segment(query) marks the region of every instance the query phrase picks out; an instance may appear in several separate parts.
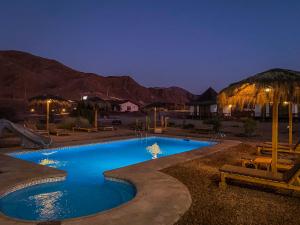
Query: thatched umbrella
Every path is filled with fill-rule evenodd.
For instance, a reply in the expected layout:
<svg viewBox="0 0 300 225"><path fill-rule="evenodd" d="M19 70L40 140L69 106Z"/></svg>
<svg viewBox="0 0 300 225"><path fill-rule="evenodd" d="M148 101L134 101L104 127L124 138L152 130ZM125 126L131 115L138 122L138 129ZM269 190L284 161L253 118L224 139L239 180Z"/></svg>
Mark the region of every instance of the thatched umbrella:
<svg viewBox="0 0 300 225"><path fill-rule="evenodd" d="M97 129L98 129L98 124L97 120L98 116L98 110L103 109L108 109L108 108L110 104L106 101L96 96L92 96L94 97L87 97L84 101L85 104L93 108L94 112L94 128Z"/></svg>
<svg viewBox="0 0 300 225"><path fill-rule="evenodd" d="M42 105L46 104L46 128L48 132L49 130L49 118L50 104L57 104L63 106L70 106L71 103L67 100L63 99L62 97L48 94L44 94L46 95L40 95L32 97L29 100L29 104L34 105Z"/></svg>
<svg viewBox="0 0 300 225"><path fill-rule="evenodd" d="M232 105L243 107L245 105L253 105L257 104L262 105L271 103L272 105L272 172L277 173L277 158L278 136L278 105L281 103L288 102L289 104L296 103L300 103L300 72L282 69L272 69L255 75L236 83L230 85L219 93L218 97L218 101L221 106ZM290 115L290 126L292 117ZM289 114L291 115L291 107L290 105L290 112Z"/></svg>

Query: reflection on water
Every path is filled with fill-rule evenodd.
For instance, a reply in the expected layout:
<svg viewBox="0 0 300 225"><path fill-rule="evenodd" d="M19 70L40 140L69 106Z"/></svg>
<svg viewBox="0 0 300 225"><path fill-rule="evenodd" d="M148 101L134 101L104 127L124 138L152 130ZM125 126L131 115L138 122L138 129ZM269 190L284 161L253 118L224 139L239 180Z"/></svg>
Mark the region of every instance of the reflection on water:
<svg viewBox="0 0 300 225"><path fill-rule="evenodd" d="M46 165L57 164L57 161L56 161L49 159L42 159L44 160L40 160L39 164L42 165Z"/></svg>
<svg viewBox="0 0 300 225"><path fill-rule="evenodd" d="M49 152L45 152L41 154L47 156L54 154L58 152L56 151L53 151Z"/></svg>
<svg viewBox="0 0 300 225"><path fill-rule="evenodd" d="M40 163L38 164L43 165L55 168L60 168L65 166L67 162L65 161L61 161L49 159L47 158L48 159L43 159L38 162Z"/></svg>
<svg viewBox="0 0 300 225"><path fill-rule="evenodd" d="M30 197L30 200L34 200L37 207L36 208L37 212L40 216L43 220L43 218L47 219L48 218L52 218L60 213L59 211L60 207L57 207L58 202L61 197L62 197L63 193L61 191L58 191L54 192L46 193L35 195Z"/></svg>

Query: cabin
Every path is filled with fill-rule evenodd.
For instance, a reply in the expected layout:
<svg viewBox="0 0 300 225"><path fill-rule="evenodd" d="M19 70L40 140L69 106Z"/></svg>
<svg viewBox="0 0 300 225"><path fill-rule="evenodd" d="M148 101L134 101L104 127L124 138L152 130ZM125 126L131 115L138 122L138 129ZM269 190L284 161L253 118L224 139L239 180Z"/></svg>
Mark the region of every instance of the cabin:
<svg viewBox="0 0 300 225"><path fill-rule="evenodd" d="M111 110L115 112L138 112L139 110L139 105L131 101L127 100L111 100L110 102L111 106Z"/></svg>
<svg viewBox="0 0 300 225"><path fill-rule="evenodd" d="M194 119L204 119L214 117L212 116L217 115L218 111L217 100L217 93L213 88L209 87L206 91L199 95L194 100L189 103L189 116Z"/></svg>
<svg viewBox="0 0 300 225"><path fill-rule="evenodd" d="M255 105L249 105L245 106L242 108L238 107L234 107L230 105L228 105L222 108L222 114L223 116L228 118L233 117L235 118L250 117L258 119L265 119L272 118L272 104L266 104L262 106L257 104ZM282 119L287 119L288 117L288 104L289 103L285 102L279 105L279 118ZM292 108L292 113L294 118L298 118L299 116L299 105L293 103Z"/></svg>

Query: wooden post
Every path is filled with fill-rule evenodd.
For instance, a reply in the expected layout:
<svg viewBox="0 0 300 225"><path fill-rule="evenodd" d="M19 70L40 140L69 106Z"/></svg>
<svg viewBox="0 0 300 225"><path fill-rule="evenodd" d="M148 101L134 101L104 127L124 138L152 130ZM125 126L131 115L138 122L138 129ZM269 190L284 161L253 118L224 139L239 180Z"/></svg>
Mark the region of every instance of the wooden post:
<svg viewBox="0 0 300 225"><path fill-rule="evenodd" d="M272 116L272 173L275 174L277 173L277 157L278 139L278 98L277 93L274 93L273 101Z"/></svg>
<svg viewBox="0 0 300 225"><path fill-rule="evenodd" d="M293 140L293 119L292 108L292 104L293 103L289 102L289 142L290 150L292 150Z"/></svg>
<svg viewBox="0 0 300 225"><path fill-rule="evenodd" d="M94 121L94 126L96 130L98 126L97 115L97 111L98 111L95 107L94 109L94 114L95 112L94 118L95 116Z"/></svg>
<svg viewBox="0 0 300 225"><path fill-rule="evenodd" d="M154 131L156 128L156 107L154 107Z"/></svg>
<svg viewBox="0 0 300 225"><path fill-rule="evenodd" d="M50 104L51 100L47 100L46 103L47 112L46 119L46 130L49 131L49 118Z"/></svg>
<svg viewBox="0 0 300 225"><path fill-rule="evenodd" d="M164 121L165 129L167 129L168 125L168 117L165 117L165 123Z"/></svg>
<svg viewBox="0 0 300 225"><path fill-rule="evenodd" d="M161 116L160 121L161 119L161 128L165 127L164 126L164 116Z"/></svg>

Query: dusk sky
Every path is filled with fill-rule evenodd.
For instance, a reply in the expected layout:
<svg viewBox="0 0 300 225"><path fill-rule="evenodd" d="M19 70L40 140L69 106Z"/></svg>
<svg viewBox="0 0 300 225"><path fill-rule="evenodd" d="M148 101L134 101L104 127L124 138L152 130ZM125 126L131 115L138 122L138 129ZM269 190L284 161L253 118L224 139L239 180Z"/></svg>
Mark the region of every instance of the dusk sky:
<svg viewBox="0 0 300 225"><path fill-rule="evenodd" d="M139 0L135 1L117 0L102 1L98 0L48 0L0 0L0 50L7 50L11 49L25 51L44 57L55 59L75 69L85 72L92 72L103 75L130 75L143 86L180 86L194 93L199 94L210 86L218 90L233 82L262 71L276 67L300 70L300 1L264 0L183 1L169 1Z"/></svg>

